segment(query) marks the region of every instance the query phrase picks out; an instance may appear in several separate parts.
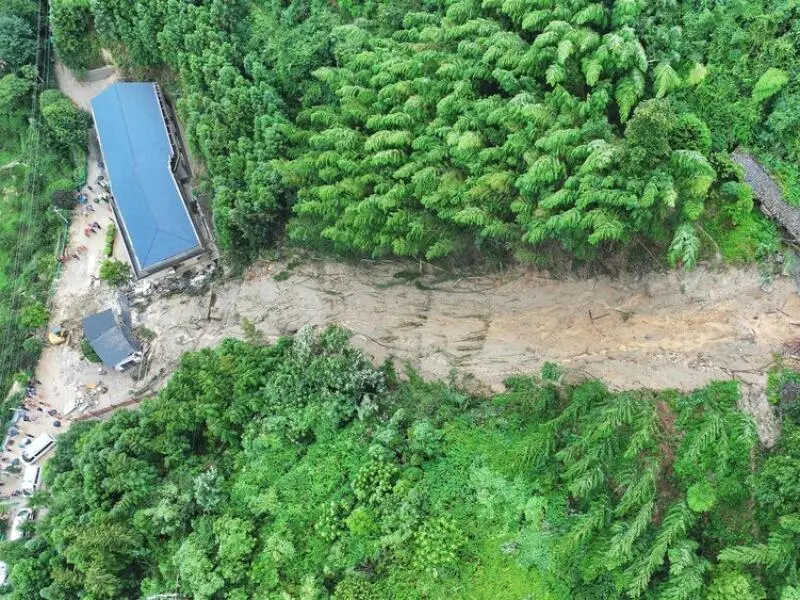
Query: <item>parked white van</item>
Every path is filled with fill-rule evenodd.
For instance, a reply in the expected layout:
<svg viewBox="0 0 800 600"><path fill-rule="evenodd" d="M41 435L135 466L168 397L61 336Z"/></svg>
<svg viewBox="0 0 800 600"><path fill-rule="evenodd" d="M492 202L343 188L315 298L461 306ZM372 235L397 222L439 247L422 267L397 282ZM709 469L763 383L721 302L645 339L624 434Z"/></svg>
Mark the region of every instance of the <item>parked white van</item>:
<svg viewBox="0 0 800 600"><path fill-rule="evenodd" d="M34 514L32 510L28 508L22 508L17 514L13 520L8 538L9 541L16 541L20 539L25 535L22 529L23 525L34 518Z"/></svg>
<svg viewBox="0 0 800 600"><path fill-rule="evenodd" d="M36 438L27 446L22 451L22 461L29 464L34 462L52 448L55 443L55 439L50 435L45 433Z"/></svg>
<svg viewBox="0 0 800 600"><path fill-rule="evenodd" d="M40 481L41 467L37 465L28 465L25 469L23 477L22 491L25 496L32 496L34 492L38 488Z"/></svg>

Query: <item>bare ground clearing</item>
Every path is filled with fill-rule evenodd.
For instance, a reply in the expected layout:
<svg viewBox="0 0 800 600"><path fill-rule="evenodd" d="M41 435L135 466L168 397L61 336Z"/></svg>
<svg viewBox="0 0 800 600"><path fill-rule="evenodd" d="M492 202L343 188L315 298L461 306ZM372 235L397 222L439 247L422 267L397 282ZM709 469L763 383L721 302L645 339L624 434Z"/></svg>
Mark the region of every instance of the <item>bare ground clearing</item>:
<svg viewBox="0 0 800 600"><path fill-rule="evenodd" d="M770 363L772 354L795 332L792 323L800 319L800 300L787 280L778 281L769 295L761 291L756 270L696 271L692 273L652 274L639 278L572 280L553 280L524 269L501 277L471 278L445 282L399 283L394 276L403 265L365 262L356 266L341 263L310 262L297 269L288 280L278 281L272 276L283 268L274 262L254 266L241 281L228 282L214 291L216 298L211 321L205 318L209 298L180 296L157 300L136 317L158 334L152 359L169 371L182 351L216 344L225 337L242 335L241 319L251 319L267 337L290 333L304 325L338 323L354 331L354 342L377 360L390 356L410 361L426 376L441 377L456 369L496 388L509 375L535 371L546 361L553 361L603 379L613 386L693 389L713 379L726 379L740 372L759 371Z"/></svg>
<svg viewBox="0 0 800 600"><path fill-rule="evenodd" d="M390 357L409 362L425 377L447 377L453 369L497 390L508 376L537 371L545 361L551 361L602 379L615 388L695 389L713 380L737 378L751 388L744 405L757 416L762 438L769 442L775 433L772 412L761 396L765 371L785 342L800 334L800 299L788 279L777 280L769 294L761 290L756 269L712 271L702 268L690 273L652 274L618 279L554 280L524 269L504 276L473 278L442 282L399 283L395 276L403 265L365 262L358 265L313 261L300 267L284 282L273 278L285 265L266 263L254 266L241 281L231 281L217 288L210 320L206 319L209 297L174 296L157 300L134 318L157 334L151 353L151 374L171 374L183 352L216 344L226 337L242 337L242 318L250 319L268 339L292 332L305 325L341 324L354 332L354 343L377 361Z"/></svg>
<svg viewBox="0 0 800 600"><path fill-rule="evenodd" d="M87 80L80 80L59 60L55 61L55 73L59 88L64 94L68 96L80 107L84 110L91 112L90 103L91 99L117 80L119 76L116 70L106 67L89 71Z"/></svg>

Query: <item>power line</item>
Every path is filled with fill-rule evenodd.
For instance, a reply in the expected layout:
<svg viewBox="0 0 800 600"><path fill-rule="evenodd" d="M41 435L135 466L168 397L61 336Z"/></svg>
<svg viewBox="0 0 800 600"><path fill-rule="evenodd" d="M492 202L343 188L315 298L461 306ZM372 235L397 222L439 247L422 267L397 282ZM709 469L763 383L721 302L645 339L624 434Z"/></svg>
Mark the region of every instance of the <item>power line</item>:
<svg viewBox="0 0 800 600"><path fill-rule="evenodd" d="M32 215L32 202L29 203L27 222L20 220L15 251L14 266L12 273L12 292L8 323L6 325L4 340L4 347L8 347L18 308L19 279L21 260L23 252L23 236L27 244L30 222ZM30 166L26 179L26 184L32 193L35 189L31 175L35 171L35 161L38 154L37 150L38 129L36 115L36 110L38 101L37 86L35 85L31 95L31 111L29 119L28 141L29 159ZM37 78L40 77L41 67L40 60L42 55L41 48L41 23L43 8L43 1L39 0L37 14L37 25L36 29L37 37L35 60L35 69ZM10 371L10 365L4 366L2 381L10 374L6 370Z"/></svg>
<svg viewBox="0 0 800 600"><path fill-rule="evenodd" d="M31 111L29 119L29 126L28 145L29 155L28 164L30 165L26 181L29 193L29 204L25 220L21 219L17 237L12 278L12 290L9 317L3 337L5 349L9 347L16 321L16 316L19 310L20 273L24 248L27 247L30 239L34 209L37 175L37 161L39 157L39 144L41 140L38 121L38 104L40 85L34 85L31 97ZM49 80L50 72L50 48L48 36L44 36L45 45L45 52L42 51L42 21L45 5L43 0L38 0L36 36L36 51L34 65L37 78L41 79L43 54L47 63L44 68L46 75L45 83ZM0 381L4 381L11 373L12 366L10 360L7 364L0 366Z"/></svg>
<svg viewBox="0 0 800 600"><path fill-rule="evenodd" d="M28 162L30 165L26 180L26 185L29 189L30 195L27 217L24 221L20 220L15 253L14 266L12 273L12 295L8 321L4 337L4 346L8 347L15 322L15 316L19 309L19 279L23 252L30 238L30 230L33 214L36 177L37 173L36 166L38 158L38 149L40 138L37 113L39 87L35 85L31 97L31 111L29 119L29 129L28 142L29 158ZM44 10L44 1L39 0L37 14L35 68L37 78L41 77L42 67L41 62L42 54L42 18ZM3 374L2 381L10 374L11 365L7 365Z"/></svg>

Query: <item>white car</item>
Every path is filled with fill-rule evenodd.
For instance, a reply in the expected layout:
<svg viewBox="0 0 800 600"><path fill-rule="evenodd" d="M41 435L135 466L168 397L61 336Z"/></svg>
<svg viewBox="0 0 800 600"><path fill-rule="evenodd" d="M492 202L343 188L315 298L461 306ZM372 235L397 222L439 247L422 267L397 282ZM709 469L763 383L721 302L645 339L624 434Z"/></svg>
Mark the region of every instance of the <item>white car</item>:
<svg viewBox="0 0 800 600"><path fill-rule="evenodd" d="M55 439L51 435L44 433L39 436L23 448L21 455L22 461L27 464L31 464L36 461L53 447L55 443Z"/></svg>
<svg viewBox="0 0 800 600"><path fill-rule="evenodd" d="M9 541L16 541L24 537L23 525L34 518L34 511L28 508L22 508L16 515L12 523L10 532L8 538Z"/></svg>
<svg viewBox="0 0 800 600"><path fill-rule="evenodd" d="M39 465L34 464L26 466L23 476L22 493L26 496L31 497L35 491L39 486L40 481L41 469Z"/></svg>
<svg viewBox="0 0 800 600"><path fill-rule="evenodd" d="M5 585L7 581L8 569L8 565L4 562L0 561L0 586Z"/></svg>

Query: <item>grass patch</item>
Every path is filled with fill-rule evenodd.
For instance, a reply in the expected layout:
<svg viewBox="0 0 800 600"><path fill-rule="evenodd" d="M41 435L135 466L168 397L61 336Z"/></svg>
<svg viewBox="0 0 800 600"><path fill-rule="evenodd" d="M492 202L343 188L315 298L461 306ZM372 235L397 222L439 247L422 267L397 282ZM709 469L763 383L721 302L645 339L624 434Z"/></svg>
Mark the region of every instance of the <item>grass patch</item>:
<svg viewBox="0 0 800 600"><path fill-rule="evenodd" d="M724 261L729 264L739 265L753 263L778 250L780 245L780 236L777 226L773 221L755 210L749 216L733 227L725 227L718 223L711 222L707 227L711 236L717 241Z"/></svg>
<svg viewBox="0 0 800 600"><path fill-rule="evenodd" d="M291 275L292 271L298 267L302 264L301 260L297 258L293 258L287 263L286 268L282 270L273 276L274 281L284 281L288 279Z"/></svg>
<svg viewBox="0 0 800 600"><path fill-rule="evenodd" d="M116 226L113 222L108 225L105 236L104 255L109 258L113 256L114 245L116 233Z"/></svg>
<svg viewBox="0 0 800 600"><path fill-rule="evenodd" d="M151 341L157 337L157 335L154 331L150 329L145 326L138 326L134 331L136 337L142 340L147 341Z"/></svg>
<svg viewBox="0 0 800 600"><path fill-rule="evenodd" d="M419 271L406 270L402 270L393 274L393 278L404 281L411 281L419 278L423 274Z"/></svg>
<svg viewBox="0 0 800 600"><path fill-rule="evenodd" d="M800 207L800 169L797 164L782 160L764 152L756 152L757 158L777 182L781 188L786 202L791 205Z"/></svg>
<svg viewBox="0 0 800 600"><path fill-rule="evenodd" d="M84 338L81 341L80 346L83 357L87 360L92 363L100 363L101 359L94 350L88 340Z"/></svg>
<svg viewBox="0 0 800 600"><path fill-rule="evenodd" d="M466 586L458 596L472 600L493 600L502 598L506 600L526 600L533 598L540 600L558 600L549 593L541 575L534 570L524 568L519 565L519 548L500 539L490 539L486 538L478 549L478 560L473 564L465 566L459 573Z"/></svg>

